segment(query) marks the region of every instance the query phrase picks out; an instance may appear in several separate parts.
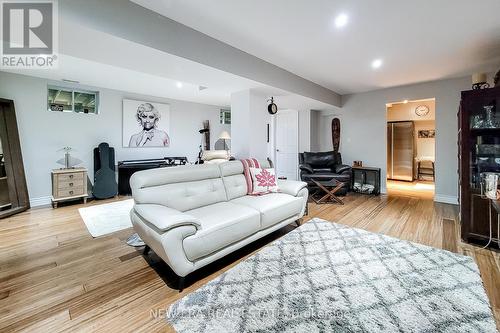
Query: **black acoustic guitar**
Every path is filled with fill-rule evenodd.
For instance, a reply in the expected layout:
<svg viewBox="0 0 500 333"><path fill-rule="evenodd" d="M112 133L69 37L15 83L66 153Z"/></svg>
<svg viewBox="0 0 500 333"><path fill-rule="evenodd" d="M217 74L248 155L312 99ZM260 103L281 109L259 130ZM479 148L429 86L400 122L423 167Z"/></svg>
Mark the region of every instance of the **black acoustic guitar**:
<svg viewBox="0 0 500 333"><path fill-rule="evenodd" d="M95 170L94 181L93 194L95 198L100 199L104 199L113 197L117 195L118 191L118 186L116 181L114 167L113 170L110 166L110 146L106 143L101 143L98 147L99 164L100 168L96 171ZM114 160L114 155L112 159Z"/></svg>

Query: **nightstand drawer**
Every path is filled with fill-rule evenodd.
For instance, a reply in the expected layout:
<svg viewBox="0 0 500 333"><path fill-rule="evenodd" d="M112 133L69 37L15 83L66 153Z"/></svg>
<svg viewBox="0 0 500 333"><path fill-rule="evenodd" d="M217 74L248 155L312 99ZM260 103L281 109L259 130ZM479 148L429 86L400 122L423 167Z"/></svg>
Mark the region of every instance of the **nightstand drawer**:
<svg viewBox="0 0 500 333"><path fill-rule="evenodd" d="M79 186L71 189L58 189L56 198L72 197L73 196L82 195L84 194L84 190L83 186Z"/></svg>
<svg viewBox="0 0 500 333"><path fill-rule="evenodd" d="M84 183L83 182L83 177L82 179L78 179L69 181L59 181L57 185L58 189L58 190L67 189L71 189L77 187L83 187Z"/></svg>
<svg viewBox="0 0 500 333"><path fill-rule="evenodd" d="M76 173L61 174L57 175L57 177L59 182L69 182L77 180L83 180L83 177L84 173L82 172L78 172Z"/></svg>

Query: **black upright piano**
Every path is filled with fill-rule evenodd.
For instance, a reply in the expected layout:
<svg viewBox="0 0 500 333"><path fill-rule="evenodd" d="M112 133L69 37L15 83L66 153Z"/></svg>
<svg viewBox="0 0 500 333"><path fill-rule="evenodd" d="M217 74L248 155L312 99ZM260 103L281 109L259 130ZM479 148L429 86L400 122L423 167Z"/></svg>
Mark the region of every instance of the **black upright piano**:
<svg viewBox="0 0 500 333"><path fill-rule="evenodd" d="M153 159L132 160L122 161L118 161L118 191L120 195L131 195L131 190L129 181L132 174L138 171L150 169L183 165L187 164L187 157L163 157L165 158Z"/></svg>

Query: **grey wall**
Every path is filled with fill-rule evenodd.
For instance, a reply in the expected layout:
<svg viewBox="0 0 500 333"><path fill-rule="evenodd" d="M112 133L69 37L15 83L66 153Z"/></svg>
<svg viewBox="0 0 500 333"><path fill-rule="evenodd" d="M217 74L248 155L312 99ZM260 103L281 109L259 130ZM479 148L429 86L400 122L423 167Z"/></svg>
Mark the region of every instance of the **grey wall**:
<svg viewBox="0 0 500 333"><path fill-rule="evenodd" d="M342 126L342 115L337 111L311 111L311 151L321 152L322 151L332 151L333 147L331 125L333 119L338 117L341 121ZM342 151L343 142L341 140L340 145L340 151ZM341 127L341 132L343 129Z"/></svg>
<svg viewBox="0 0 500 333"><path fill-rule="evenodd" d="M320 151L320 141L319 143L320 134L319 136L320 126L321 115L320 111L315 110L311 110L310 115L310 151L311 151L315 152Z"/></svg>
<svg viewBox="0 0 500 333"><path fill-rule="evenodd" d="M64 153L56 151L65 146L71 146L77 150L73 152L74 156L84 161L83 165L89 169L90 178L93 179L93 159L92 150L101 142L107 142L116 149L116 161L131 159L156 158L167 156L187 156L189 160L194 162L197 157L201 136L198 132L202 125L202 121L209 119L211 126L211 147L223 129L230 131L230 125L219 125L219 113L220 107L134 94L113 90L88 87L100 91L100 113L96 115L50 112L46 110L47 83L62 85L60 83L27 76L0 72L0 97L14 100L29 194L33 204L46 204L51 193L50 169L61 167L56 162ZM122 102L124 98L166 103L170 104L170 131L171 145L167 148L122 148Z"/></svg>
<svg viewBox="0 0 500 333"><path fill-rule="evenodd" d="M298 110L298 123L299 129L298 127L299 132L298 136L299 140L299 144L298 148L299 152L310 151L311 149L311 132L310 134L311 126L311 116L312 110Z"/></svg>
<svg viewBox="0 0 500 333"><path fill-rule="evenodd" d="M457 154L457 112L460 100L460 91L471 89L470 77L464 78L436 81L381 90L364 93L343 96L342 119L342 150L345 164L351 164L353 160L362 160L364 165L382 168L382 182L384 191L386 187L386 103L404 100L415 100L435 97L436 119L436 178L435 201L457 203L458 181L457 171L458 167Z"/></svg>

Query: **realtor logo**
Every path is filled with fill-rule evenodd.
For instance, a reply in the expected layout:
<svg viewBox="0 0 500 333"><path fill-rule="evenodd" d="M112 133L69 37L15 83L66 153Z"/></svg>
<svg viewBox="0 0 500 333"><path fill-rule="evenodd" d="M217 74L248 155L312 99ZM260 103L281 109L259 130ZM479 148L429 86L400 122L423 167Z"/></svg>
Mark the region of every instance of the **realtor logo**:
<svg viewBox="0 0 500 333"><path fill-rule="evenodd" d="M1 1L2 33L2 59L0 67L7 68L26 68L30 69L37 68L55 68L57 64L57 57L56 53L57 49L57 1Z"/></svg>

